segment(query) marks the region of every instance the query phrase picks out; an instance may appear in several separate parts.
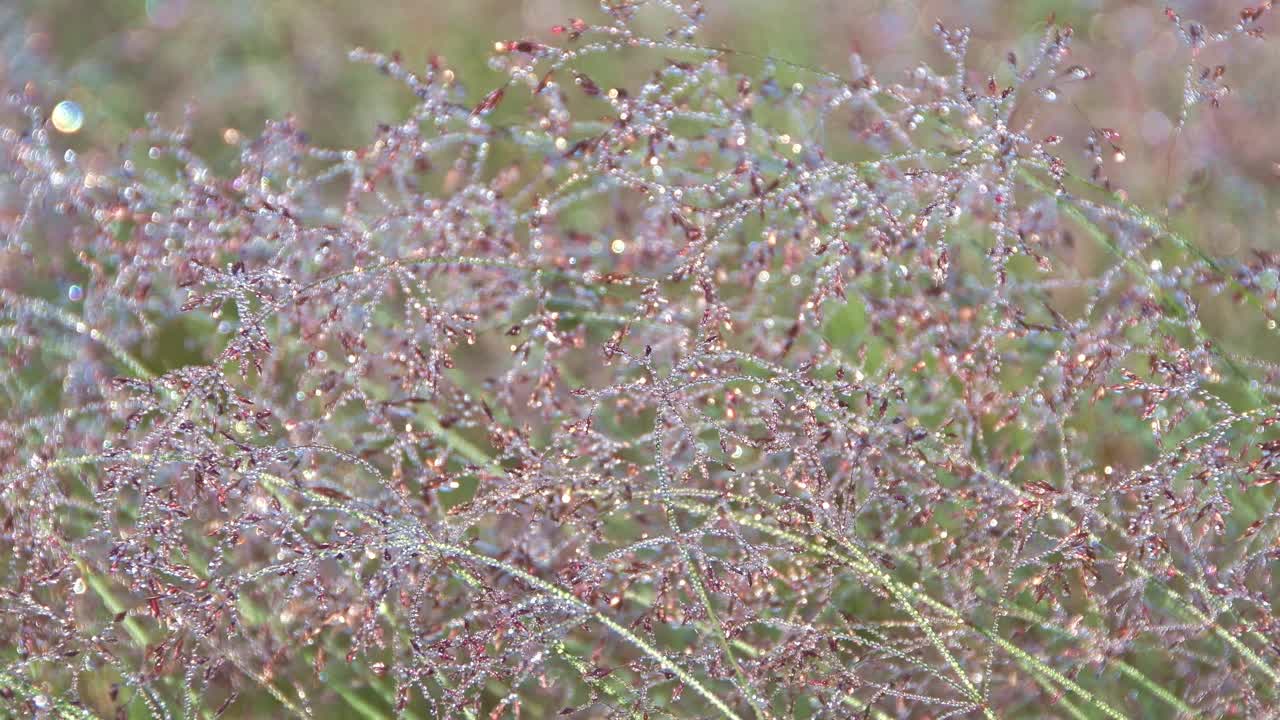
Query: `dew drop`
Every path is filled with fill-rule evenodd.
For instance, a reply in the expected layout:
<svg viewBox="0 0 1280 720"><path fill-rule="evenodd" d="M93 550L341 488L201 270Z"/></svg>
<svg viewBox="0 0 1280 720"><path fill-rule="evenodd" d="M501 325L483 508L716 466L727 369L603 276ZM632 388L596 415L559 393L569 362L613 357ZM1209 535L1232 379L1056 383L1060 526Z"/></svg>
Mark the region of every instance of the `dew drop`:
<svg viewBox="0 0 1280 720"><path fill-rule="evenodd" d="M73 134L77 132L83 127L84 119L84 113L78 103L70 100L63 100L56 105L51 114L50 119L55 129L64 134Z"/></svg>

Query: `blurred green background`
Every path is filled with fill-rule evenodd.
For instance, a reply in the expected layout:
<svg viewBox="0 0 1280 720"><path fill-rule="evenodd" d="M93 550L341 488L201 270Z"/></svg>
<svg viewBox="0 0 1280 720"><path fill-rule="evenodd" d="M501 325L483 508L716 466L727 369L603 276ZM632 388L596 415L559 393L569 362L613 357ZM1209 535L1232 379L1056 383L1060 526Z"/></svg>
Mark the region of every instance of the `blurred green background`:
<svg viewBox="0 0 1280 720"><path fill-rule="evenodd" d="M72 142L79 147L113 147L152 110L166 122L178 123L187 104L195 102L199 138L215 144L229 127L252 137L267 119L293 113L319 144L335 145L365 142L378 122L399 118L411 100L403 88L346 58L353 47L402 52L409 66L421 66L432 53L443 56L475 100L502 80L485 65L494 40L551 38L550 27L571 17L602 18L597 3L580 0L431 0L377 3L291 0L21 0L0 10L0 79L11 88L34 80L52 103L64 96L78 101L86 112L86 127ZM896 81L921 61L940 66L947 63L931 31L936 21L973 28L969 81L980 85L990 71L999 72L1010 49L1028 58L1049 16L1075 29L1074 59L1096 72L1096 78L1067 88L1062 102L1037 119L1037 132L1063 134L1075 154L1089 125L1120 131L1128 162L1111 173L1117 184L1151 209L1190 206L1207 248L1219 256L1242 255L1254 246L1275 247L1268 230L1277 222L1276 188L1280 175L1280 138L1272 130L1280 95L1270 90L1280 71L1280 56L1272 43L1241 40L1200 53L1195 69L1223 64L1232 93L1218 110L1195 106L1184 131L1174 137L1189 52L1178 40L1161 2L1106 0L708 0L705 43L726 45L848 74L851 51L860 53L884 83ZM1171 0L1167 6L1215 31L1237 23L1242 1Z"/></svg>

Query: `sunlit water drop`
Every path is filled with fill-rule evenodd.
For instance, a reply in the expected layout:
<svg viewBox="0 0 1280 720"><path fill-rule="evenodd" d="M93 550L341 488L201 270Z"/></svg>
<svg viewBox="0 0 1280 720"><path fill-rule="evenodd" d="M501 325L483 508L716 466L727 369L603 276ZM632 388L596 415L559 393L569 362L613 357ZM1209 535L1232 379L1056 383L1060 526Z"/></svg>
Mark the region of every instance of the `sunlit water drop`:
<svg viewBox="0 0 1280 720"><path fill-rule="evenodd" d="M66 134L74 134L82 128L84 123L84 113L78 103L70 100L63 100L56 105L51 114L50 119L55 129Z"/></svg>

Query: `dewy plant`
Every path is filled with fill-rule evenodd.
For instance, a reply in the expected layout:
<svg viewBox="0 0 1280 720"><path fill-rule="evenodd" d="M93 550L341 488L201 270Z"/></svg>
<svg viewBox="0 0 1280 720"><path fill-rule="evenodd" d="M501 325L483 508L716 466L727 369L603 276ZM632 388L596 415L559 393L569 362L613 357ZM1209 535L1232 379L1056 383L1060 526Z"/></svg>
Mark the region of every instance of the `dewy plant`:
<svg viewBox="0 0 1280 720"><path fill-rule="evenodd" d="M1276 252L1221 256L1164 208L1137 208L1107 175L1126 158L1122 133L1099 126L1073 137L1041 134L1044 117L1069 113L1076 88L1108 81L1070 54L1072 28L1048 21L1037 43L988 68L966 66L967 31L937 26L941 62L880 78L857 56L845 72L826 72L703 42L699 5L610 1L598 18L556 25L540 40L498 42L491 64L510 79L487 94L468 95L449 66L363 51L352 53L410 93L413 108L354 149L316 147L293 118L269 123L259 137L228 137L236 156L214 158L193 126L148 122L104 164L66 150L62 133L84 119L31 84L8 96L0 138L0 712L12 717L691 718L1275 718L1280 707L1280 625L1276 618L1280 525L1280 381ZM1229 102L1223 67L1201 64L1202 50L1253 43L1271 2L1218 31L1168 12L1189 65L1169 70L1182 100L1176 128Z"/></svg>

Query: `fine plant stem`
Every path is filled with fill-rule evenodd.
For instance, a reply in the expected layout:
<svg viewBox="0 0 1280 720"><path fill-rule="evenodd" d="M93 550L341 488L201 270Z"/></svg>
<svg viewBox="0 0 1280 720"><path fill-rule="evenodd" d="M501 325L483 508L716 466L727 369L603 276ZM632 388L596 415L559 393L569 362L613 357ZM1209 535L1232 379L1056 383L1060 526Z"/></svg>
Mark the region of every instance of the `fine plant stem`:
<svg viewBox="0 0 1280 720"><path fill-rule="evenodd" d="M992 640L999 647L1009 651L1011 645L1002 638L993 635L986 629L968 623L953 609L895 580L896 590L886 582L886 586L907 600L905 607L910 612L915 611L909 600L919 600L941 611L954 621L962 623ZM1183 716L1198 717L1198 713L1166 689L1156 684L1131 665L1121 660L1113 659L1111 663L1146 690L1171 706ZM823 549L820 554L831 555L824 545L819 545L756 520L746 513L731 512L735 521L752 528L802 545L808 550L814 552ZM852 546L842 539L836 537L835 541L848 551L857 568L874 575L884 572L856 546ZM678 492L680 496L695 497L706 500L719 501L726 499L722 493ZM680 502L680 508L692 513L703 514L710 512L712 508L687 502ZM1044 618L1024 610L1033 622L1046 629L1068 635L1066 631L1060 630L1045 622ZM1034 656L1014 654L1014 658L1022 666L1028 660L1035 660ZM1045 677L1042 667L1026 668ZM732 497L734 501L750 505L746 498ZM886 548L885 552L892 552L893 548ZM836 555L846 560L851 558Z"/></svg>
<svg viewBox="0 0 1280 720"><path fill-rule="evenodd" d="M652 660L660 667L676 676L688 687L701 696L722 715L733 720L742 720L727 704L693 675L657 649L609 616L579 599L568 591L519 568L492 557L458 546L421 537L421 530L404 528L394 537L404 550L428 550L444 558L463 559L498 570L541 592L549 598L590 616ZM360 519L375 525L381 525L382 521L378 516L333 503L323 496L304 489L302 493L318 505L355 515Z"/></svg>
<svg viewBox="0 0 1280 720"><path fill-rule="evenodd" d="M1024 667L1051 680L1059 686L1077 695L1114 720L1125 720L1126 716L1068 678L1002 637L990 635L985 629L972 625L957 612L946 605L924 594L899 584L899 592L907 599L930 607L986 636L1010 654ZM853 556L847 556L794 534L748 517L743 517L738 520L745 526L787 541L814 553L837 560L859 571L875 575L876 570L870 561ZM840 539L836 540L848 549Z"/></svg>

